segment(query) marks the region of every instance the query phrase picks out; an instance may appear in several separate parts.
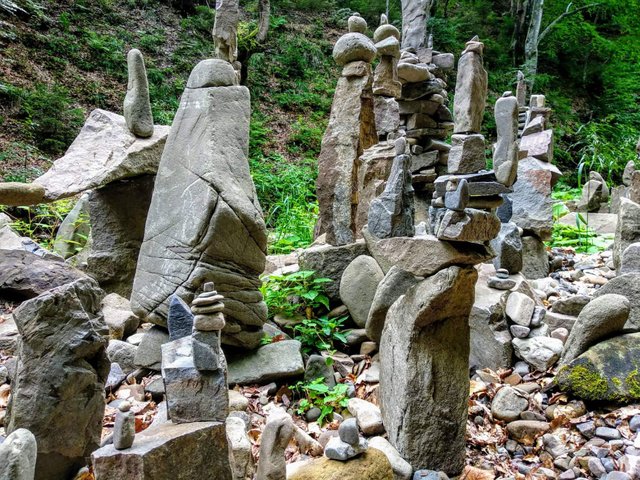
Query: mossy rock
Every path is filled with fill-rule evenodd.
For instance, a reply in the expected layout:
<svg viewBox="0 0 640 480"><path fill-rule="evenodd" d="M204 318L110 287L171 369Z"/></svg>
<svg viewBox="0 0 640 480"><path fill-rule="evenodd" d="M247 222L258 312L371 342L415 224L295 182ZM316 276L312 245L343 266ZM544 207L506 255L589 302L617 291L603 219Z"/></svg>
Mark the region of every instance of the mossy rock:
<svg viewBox="0 0 640 480"><path fill-rule="evenodd" d="M323 457L311 460L301 465L292 472L288 471L287 480L364 480L393 480L394 476L392 468L389 461L384 453L374 448L369 448L364 454L344 462L333 460Z"/></svg>
<svg viewBox="0 0 640 480"><path fill-rule="evenodd" d="M597 344L578 357L559 371L556 377L556 382L562 390L584 400L626 403L640 400L640 333L633 333L615 337Z"/></svg>

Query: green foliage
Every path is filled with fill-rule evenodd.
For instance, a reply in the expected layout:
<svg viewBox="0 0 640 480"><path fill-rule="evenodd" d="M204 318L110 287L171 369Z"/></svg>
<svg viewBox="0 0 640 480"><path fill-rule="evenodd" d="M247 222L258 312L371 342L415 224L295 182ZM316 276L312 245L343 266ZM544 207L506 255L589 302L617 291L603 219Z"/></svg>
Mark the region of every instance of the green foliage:
<svg viewBox="0 0 640 480"><path fill-rule="evenodd" d="M576 219L576 225L568 225L556 221L553 226L552 237L549 243L550 247L569 247L574 248L576 252L590 254L605 250L612 240L611 236L600 236L590 229L587 221L582 214L577 214Z"/></svg>
<svg viewBox="0 0 640 480"><path fill-rule="evenodd" d="M294 338L300 341L302 345L302 351L309 354L315 351L321 351L325 350L334 351L337 343L346 344L348 331L344 330L344 324L348 317L346 316L329 318L326 314L317 318L306 318L294 326Z"/></svg>
<svg viewBox="0 0 640 480"><path fill-rule="evenodd" d="M269 317L279 313L289 316L297 314L302 314L311 319L316 312L329 309L329 301L324 292L324 285L333 280L325 278L316 278L313 271L300 271L284 275L272 275L267 277L260 288L269 310Z"/></svg>
<svg viewBox="0 0 640 480"><path fill-rule="evenodd" d="M20 234L30 238L47 250L53 250L53 245L58 228L64 219L72 209L74 205L74 201L70 199L59 200L59 201L47 204L41 204L34 206L24 206L7 209L4 213L8 214L12 219L11 227Z"/></svg>
<svg viewBox="0 0 640 480"><path fill-rule="evenodd" d="M315 407L319 408L321 413L318 422L321 426L328 420L332 419L333 413L346 408L349 399L348 394L348 385L340 383L331 388L326 385L323 378L318 378L310 382L299 382L291 388L302 397L298 404L297 414L302 415L312 408Z"/></svg>

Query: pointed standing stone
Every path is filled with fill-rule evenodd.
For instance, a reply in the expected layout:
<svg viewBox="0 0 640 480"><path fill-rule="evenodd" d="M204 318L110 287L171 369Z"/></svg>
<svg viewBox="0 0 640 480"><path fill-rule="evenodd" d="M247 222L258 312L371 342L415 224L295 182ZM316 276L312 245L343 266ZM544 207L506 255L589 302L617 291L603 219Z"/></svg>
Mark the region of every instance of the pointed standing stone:
<svg viewBox="0 0 640 480"><path fill-rule="evenodd" d="M116 450L122 450L130 448L133 444L135 437L135 416L131 410L131 403L124 401L119 405L114 424L113 437L113 445Z"/></svg>
<svg viewBox="0 0 640 480"><path fill-rule="evenodd" d="M468 42L459 60L454 102L454 118L455 122L454 133L479 133L481 126L487 95L488 75L483 66L483 51L484 45L476 36Z"/></svg>
<svg viewBox="0 0 640 480"><path fill-rule="evenodd" d="M519 149L517 141L518 129L518 101L510 92L506 92L503 96L496 101L495 108L495 116L497 135L497 142L494 149L493 160L493 167L498 181L506 186L511 186L515 182L517 174Z"/></svg>
<svg viewBox="0 0 640 480"><path fill-rule="evenodd" d="M518 105L521 108L526 106L526 84L524 75L522 71L518 71L517 76L516 97Z"/></svg>
<svg viewBox="0 0 640 480"><path fill-rule="evenodd" d="M141 52L137 49L133 49L128 52L127 58L128 70L128 85L123 107L125 120L128 128L132 133L138 137L146 138L152 136L154 131L153 120L150 103L148 81L143 57Z"/></svg>

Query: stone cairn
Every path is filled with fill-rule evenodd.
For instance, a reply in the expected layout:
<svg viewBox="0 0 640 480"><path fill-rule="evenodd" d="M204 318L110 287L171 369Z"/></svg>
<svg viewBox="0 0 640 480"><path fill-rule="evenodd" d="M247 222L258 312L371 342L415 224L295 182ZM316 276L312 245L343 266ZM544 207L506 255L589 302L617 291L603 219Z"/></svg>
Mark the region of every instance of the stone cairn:
<svg viewBox="0 0 640 480"><path fill-rule="evenodd" d="M338 428L338 437L332 437L327 444L324 452L327 457L334 460L346 461L363 453L367 450L368 443L365 438L360 436L356 419L351 418L343 421Z"/></svg>

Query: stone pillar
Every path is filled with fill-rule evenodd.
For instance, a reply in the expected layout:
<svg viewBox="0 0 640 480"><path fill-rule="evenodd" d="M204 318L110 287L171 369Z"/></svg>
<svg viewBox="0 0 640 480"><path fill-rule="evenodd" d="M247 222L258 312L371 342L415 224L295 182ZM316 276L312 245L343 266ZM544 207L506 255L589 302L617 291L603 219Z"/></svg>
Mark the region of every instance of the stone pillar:
<svg viewBox="0 0 640 480"><path fill-rule="evenodd" d="M372 41L361 32L366 30L366 22L360 17L349 18L350 32L344 35L337 41L333 51L333 57L337 64L343 67L342 74L337 83L329 122L323 138L318 163L317 195L320 209L320 233L326 233L327 243L334 245L344 245L354 242L356 238L355 218L357 207L357 182L358 172L357 161L364 150L377 143L372 90L373 76L370 64L376 56L376 49Z"/></svg>
<svg viewBox="0 0 640 480"><path fill-rule="evenodd" d="M468 319L474 300L474 287L477 277L477 271L471 267L451 266L438 272L412 287L392 305L388 313L380 345L380 400L384 424L389 436L389 441L415 469L443 470L450 476L459 475L464 467L465 451L465 434L468 396L469 328Z"/></svg>
<svg viewBox="0 0 640 480"><path fill-rule="evenodd" d="M150 102L148 81L143 57L141 52L137 49L133 49L128 52L127 58L128 68L128 85L123 107L124 115L127 126L134 135L144 138L151 137L154 131L153 120Z"/></svg>
<svg viewBox="0 0 640 480"><path fill-rule="evenodd" d="M95 281L86 278L52 289L35 298L24 303L13 313L21 338L18 356L17 375L13 384L6 420L6 427L8 434L24 427L35 435L38 449L35 479L40 480L66 480L73 477L79 468L85 465L85 459L99 446L104 412L104 384L111 368L106 353L107 328L100 310L100 303L104 294Z"/></svg>
<svg viewBox="0 0 640 480"><path fill-rule="evenodd" d="M495 116L497 135L497 140L493 154L493 167L498 181L509 188L516 180L519 151L518 144L518 100L509 92L505 92L502 97L496 101L494 112Z"/></svg>

